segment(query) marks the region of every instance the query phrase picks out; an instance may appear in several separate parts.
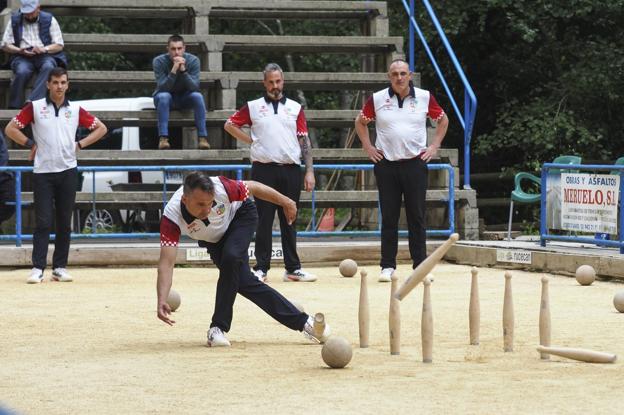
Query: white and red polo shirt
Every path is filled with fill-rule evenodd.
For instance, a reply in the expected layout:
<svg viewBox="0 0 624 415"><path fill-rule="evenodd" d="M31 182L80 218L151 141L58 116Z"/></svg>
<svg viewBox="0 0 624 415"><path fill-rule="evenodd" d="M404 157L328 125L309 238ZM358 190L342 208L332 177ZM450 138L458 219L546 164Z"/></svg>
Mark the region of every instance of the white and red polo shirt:
<svg viewBox="0 0 624 415"><path fill-rule="evenodd" d="M430 92L410 86L410 93L403 100L389 87L373 94L366 102L360 113L361 116L367 120L375 121L377 137L375 147L383 152L386 159L392 161L415 158L424 152L427 146L427 129L426 122L427 116L437 122L444 116L444 112Z"/></svg>
<svg viewBox="0 0 624 415"><path fill-rule="evenodd" d="M210 177L214 185L214 199L212 208L207 218L203 220L193 217L182 203L183 185L176 191L167 204L164 210L160 225L160 236L161 246L178 246L181 235L186 235L193 239L216 243L223 237L234 217L236 212L249 195L247 187L243 181L232 180L222 176Z"/></svg>
<svg viewBox="0 0 624 415"><path fill-rule="evenodd" d="M284 96L278 101L274 101L265 96L248 103L242 107L226 121L239 127L250 125L252 142L250 152L250 157L253 162L287 164L301 164L301 149L298 137L308 135L307 124L303 110L300 104Z"/></svg>
<svg viewBox="0 0 624 415"><path fill-rule="evenodd" d="M32 123L33 138L37 148L34 160L34 173L51 173L64 171L77 166L75 150L76 142L76 134L78 125L93 131L97 124L98 119L78 105L72 103L66 99L59 108L47 97L28 103L12 120L14 124L21 129Z"/></svg>

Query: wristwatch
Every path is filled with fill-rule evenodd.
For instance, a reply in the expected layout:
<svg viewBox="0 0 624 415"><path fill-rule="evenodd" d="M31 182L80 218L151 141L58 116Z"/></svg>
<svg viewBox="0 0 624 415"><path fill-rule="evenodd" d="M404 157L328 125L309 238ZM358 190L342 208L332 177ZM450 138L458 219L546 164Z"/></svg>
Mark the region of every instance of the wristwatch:
<svg viewBox="0 0 624 415"><path fill-rule="evenodd" d="M46 46L42 49L44 49L46 53L49 53L49 49L48 46Z"/></svg>

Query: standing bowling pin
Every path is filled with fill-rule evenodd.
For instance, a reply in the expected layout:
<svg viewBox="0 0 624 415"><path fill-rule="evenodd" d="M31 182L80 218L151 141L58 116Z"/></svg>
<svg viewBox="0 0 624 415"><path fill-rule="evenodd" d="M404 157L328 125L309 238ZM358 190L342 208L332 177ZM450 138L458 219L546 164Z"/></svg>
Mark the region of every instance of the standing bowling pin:
<svg viewBox="0 0 624 415"><path fill-rule="evenodd" d="M472 267L471 272L472 276L471 285L469 312L469 320L470 342L471 345L479 345L480 319L480 306L478 282L478 271L476 267Z"/></svg>
<svg viewBox="0 0 624 415"><path fill-rule="evenodd" d="M423 304L422 308L421 329L422 357L424 363L432 363L433 334L433 319L430 290L431 284L431 280L428 276L424 281Z"/></svg>
<svg viewBox="0 0 624 415"><path fill-rule="evenodd" d="M390 350L391 355L400 355L400 300L393 296L398 287L398 278L394 273L391 278L390 302L389 307L389 328Z"/></svg>
<svg viewBox="0 0 624 415"><path fill-rule="evenodd" d="M548 278L544 276L541 280L542 284L539 323L539 327L540 345L547 347L551 345L551 322L549 300L549 291ZM541 353L541 359L546 360L550 359L550 355L545 353Z"/></svg>
<svg viewBox="0 0 624 415"><path fill-rule="evenodd" d="M314 328L315 337L320 340L323 336L324 331L325 333L325 321L324 314L322 313L316 313L314 317L313 330Z"/></svg>
<svg viewBox="0 0 624 415"><path fill-rule="evenodd" d="M360 348L367 348L369 345L369 306L367 284L367 271L362 269L361 274L361 281L359 303L359 310L358 314L359 326Z"/></svg>
<svg viewBox="0 0 624 415"><path fill-rule="evenodd" d="M505 289L504 294L503 317L503 325L504 347L504 352L513 352L514 322L514 317L513 302L511 281L512 275L508 270L505 274Z"/></svg>

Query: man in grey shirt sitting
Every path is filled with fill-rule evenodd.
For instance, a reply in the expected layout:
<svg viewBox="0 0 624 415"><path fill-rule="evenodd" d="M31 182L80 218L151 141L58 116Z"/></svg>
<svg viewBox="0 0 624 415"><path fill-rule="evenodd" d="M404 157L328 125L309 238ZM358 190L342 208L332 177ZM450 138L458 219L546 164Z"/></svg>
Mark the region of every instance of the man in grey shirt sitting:
<svg viewBox="0 0 624 415"><path fill-rule="evenodd" d="M153 68L157 85L153 96L158 118L159 149L170 149L168 125L169 121L169 114L171 109L193 109L195 121L199 139L198 145L200 149L210 149L207 139L205 108L204 100L199 88L200 62L197 57L185 51L184 39L179 35L173 35L169 37L167 47L168 53L157 56L153 61Z"/></svg>

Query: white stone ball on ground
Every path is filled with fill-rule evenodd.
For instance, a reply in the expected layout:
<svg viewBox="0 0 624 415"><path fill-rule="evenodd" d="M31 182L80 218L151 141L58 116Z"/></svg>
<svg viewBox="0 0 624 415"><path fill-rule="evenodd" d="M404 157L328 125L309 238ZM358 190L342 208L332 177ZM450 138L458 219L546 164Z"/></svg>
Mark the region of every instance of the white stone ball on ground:
<svg viewBox="0 0 624 415"><path fill-rule="evenodd" d="M624 291L619 291L621 292L616 293L613 299L613 303L615 307L620 313L624 313Z"/></svg>
<svg viewBox="0 0 624 415"><path fill-rule="evenodd" d="M577 282L581 285L591 285L595 280L596 275L595 271L593 267L589 265L582 265L577 268L575 275Z"/></svg>
<svg viewBox="0 0 624 415"><path fill-rule="evenodd" d="M351 259L345 259L340 263L339 267L339 271L343 277L348 277L348 278L352 277L356 274L358 270L358 267L357 262Z"/></svg>
<svg viewBox="0 0 624 415"><path fill-rule="evenodd" d="M181 299L180 294L176 291L172 289L171 289L168 296L167 300L167 304L168 304L172 312L175 312L179 307L181 303Z"/></svg>
<svg viewBox="0 0 624 415"><path fill-rule="evenodd" d="M323 361L331 368L343 368L349 363L352 357L352 348L349 342L344 338L337 336L331 336L324 344L321 351Z"/></svg>

